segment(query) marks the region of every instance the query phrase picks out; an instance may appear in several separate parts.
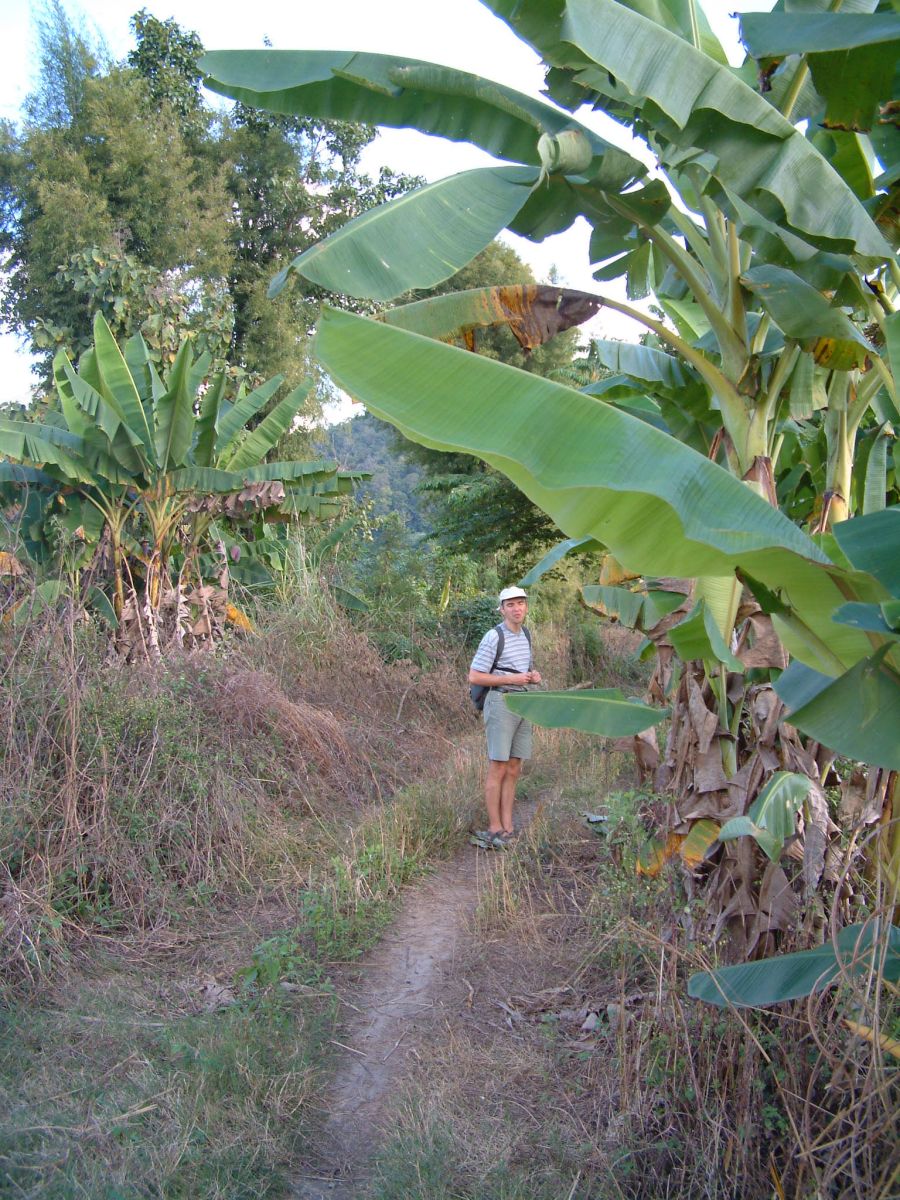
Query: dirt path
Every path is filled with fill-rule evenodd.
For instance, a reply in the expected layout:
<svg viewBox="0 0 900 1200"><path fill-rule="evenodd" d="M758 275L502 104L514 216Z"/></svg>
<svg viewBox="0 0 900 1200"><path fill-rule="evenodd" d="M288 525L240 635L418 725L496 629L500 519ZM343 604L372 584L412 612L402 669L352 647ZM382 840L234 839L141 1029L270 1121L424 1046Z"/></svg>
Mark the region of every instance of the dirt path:
<svg viewBox="0 0 900 1200"><path fill-rule="evenodd" d="M343 1047L326 1104L328 1116L311 1165L297 1183L294 1195L300 1200L355 1200L367 1178L367 1164L385 1131L389 1097L404 1072L409 1046L419 1034L444 1022L443 997L458 954L471 936L471 920L477 906L480 886L496 865L497 855L469 848L408 892L396 923L364 962L359 982L345 998ZM517 819L527 823L534 806L522 801L517 808Z"/></svg>

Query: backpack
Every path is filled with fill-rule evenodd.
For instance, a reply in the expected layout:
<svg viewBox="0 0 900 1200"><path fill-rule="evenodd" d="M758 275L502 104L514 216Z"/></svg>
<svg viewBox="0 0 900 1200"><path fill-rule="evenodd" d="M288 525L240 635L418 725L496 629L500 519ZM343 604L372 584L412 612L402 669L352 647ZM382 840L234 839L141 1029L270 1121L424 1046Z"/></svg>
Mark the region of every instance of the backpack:
<svg viewBox="0 0 900 1200"><path fill-rule="evenodd" d="M471 699L477 711L482 713L487 695L493 689L485 685L470 684L469 689ZM488 673L493 674L505 647L504 622L500 622L495 628L498 635L498 643L493 662ZM530 648L532 644L530 630L523 625L523 629Z"/></svg>

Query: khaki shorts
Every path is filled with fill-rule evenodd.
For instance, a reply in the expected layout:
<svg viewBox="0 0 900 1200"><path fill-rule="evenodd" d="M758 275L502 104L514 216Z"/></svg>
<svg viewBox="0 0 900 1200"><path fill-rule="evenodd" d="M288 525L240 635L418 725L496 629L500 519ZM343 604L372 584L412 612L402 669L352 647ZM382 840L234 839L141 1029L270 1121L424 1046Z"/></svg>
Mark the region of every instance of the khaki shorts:
<svg viewBox="0 0 900 1200"><path fill-rule="evenodd" d="M511 712L507 707L505 694L492 689L486 697L483 712L489 760L506 762L511 758L530 759L532 751L532 726L529 721Z"/></svg>

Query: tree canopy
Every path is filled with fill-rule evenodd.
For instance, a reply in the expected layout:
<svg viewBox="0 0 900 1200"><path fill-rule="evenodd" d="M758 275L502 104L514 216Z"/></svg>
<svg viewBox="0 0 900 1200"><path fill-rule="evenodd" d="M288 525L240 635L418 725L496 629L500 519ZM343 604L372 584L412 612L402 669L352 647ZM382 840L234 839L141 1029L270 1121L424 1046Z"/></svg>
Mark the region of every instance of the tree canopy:
<svg viewBox="0 0 900 1200"><path fill-rule="evenodd" d="M360 153L376 134L372 126L255 113L239 104L227 115L212 108L203 98L197 61L204 50L198 34L141 10L131 20L136 46L123 63L113 63L104 47L76 29L59 0L49 0L39 23L39 85L25 105L21 123L0 126L0 248L7 257L0 307L3 328L24 336L39 359L39 373L46 382L52 355L63 346L76 353L90 345L92 314L99 308L120 340L140 329L161 360L173 355L180 325L241 375L257 379L278 372L295 385L309 367L306 343L324 291L301 283L271 303L265 297L270 278L296 253L367 208L399 193L415 182L385 169L376 180L359 171Z"/></svg>

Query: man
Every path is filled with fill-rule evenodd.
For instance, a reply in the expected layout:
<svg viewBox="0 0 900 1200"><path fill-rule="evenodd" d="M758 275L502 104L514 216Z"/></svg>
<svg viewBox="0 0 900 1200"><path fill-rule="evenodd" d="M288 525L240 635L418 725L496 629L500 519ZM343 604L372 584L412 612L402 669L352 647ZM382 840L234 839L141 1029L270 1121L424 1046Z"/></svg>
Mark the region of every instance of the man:
<svg viewBox="0 0 900 1200"><path fill-rule="evenodd" d="M541 676L533 667L530 637L524 628L527 611L527 593L520 587L507 587L500 592L498 609L503 618L503 646L498 658L497 652L500 640L497 627L485 634L472 661L468 676L470 684L488 686L483 713L489 762L485 788L485 798L488 820L487 828L475 835L478 844L491 849L502 849L514 836L513 813L516 787L523 760L531 756L532 728L529 722L511 712L506 705L506 693L526 690L528 685L541 683Z"/></svg>

